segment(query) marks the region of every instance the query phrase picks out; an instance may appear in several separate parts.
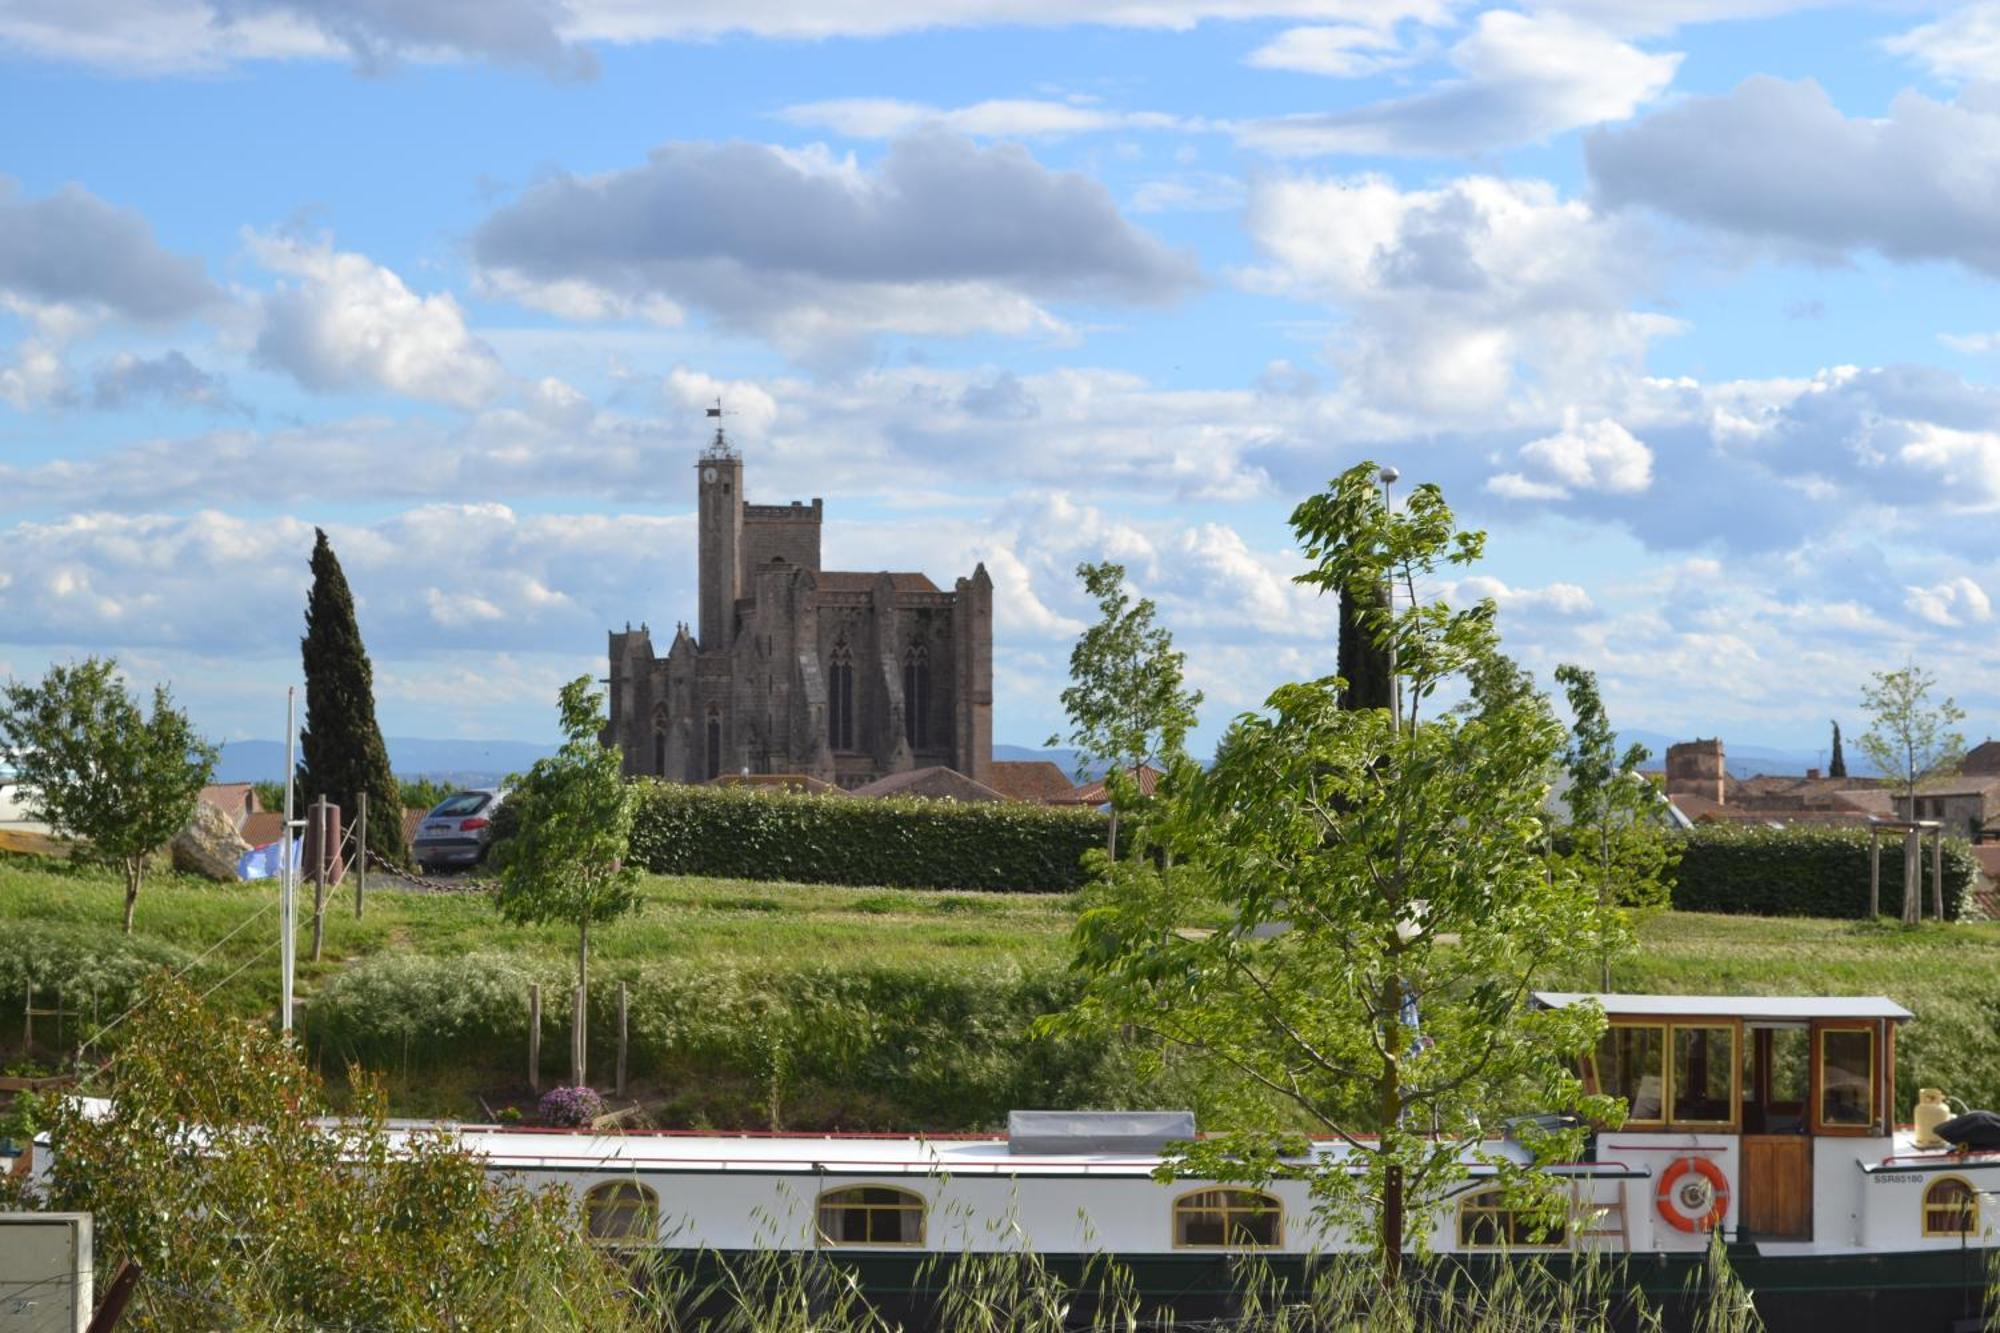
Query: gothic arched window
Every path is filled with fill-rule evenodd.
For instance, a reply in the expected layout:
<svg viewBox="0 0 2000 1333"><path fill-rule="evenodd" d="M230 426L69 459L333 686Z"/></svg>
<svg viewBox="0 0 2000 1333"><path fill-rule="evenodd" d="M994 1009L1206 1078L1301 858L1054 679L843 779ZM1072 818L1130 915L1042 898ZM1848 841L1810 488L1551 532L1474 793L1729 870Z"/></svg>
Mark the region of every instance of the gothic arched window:
<svg viewBox="0 0 2000 1333"><path fill-rule="evenodd" d="M837 644L831 659L828 675L828 717L829 747L837 751L852 750L854 746L854 699L852 658L844 640Z"/></svg>
<svg viewBox="0 0 2000 1333"><path fill-rule="evenodd" d="M654 742L654 758L653 769L656 776L665 776L666 772L667 737L664 729L656 728L653 738Z"/></svg>
<svg viewBox="0 0 2000 1333"><path fill-rule="evenodd" d="M719 715L711 711L707 720L707 730L706 777L712 781L720 775L722 764L722 728Z"/></svg>
<svg viewBox="0 0 2000 1333"><path fill-rule="evenodd" d="M922 645L913 645L906 654L903 665L904 718L907 743L912 750L925 748L930 744L929 729L931 693L931 680L927 649Z"/></svg>

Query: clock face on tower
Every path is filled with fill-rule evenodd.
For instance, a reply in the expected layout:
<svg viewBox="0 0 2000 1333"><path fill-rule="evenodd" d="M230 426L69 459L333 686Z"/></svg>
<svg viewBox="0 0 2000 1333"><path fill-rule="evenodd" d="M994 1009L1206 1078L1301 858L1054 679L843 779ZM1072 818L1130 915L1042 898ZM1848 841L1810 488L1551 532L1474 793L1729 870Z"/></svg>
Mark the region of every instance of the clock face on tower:
<svg viewBox="0 0 2000 1333"><path fill-rule="evenodd" d="M717 469L712 466L702 468L702 480L708 483L712 483L716 480L717 474Z"/></svg>

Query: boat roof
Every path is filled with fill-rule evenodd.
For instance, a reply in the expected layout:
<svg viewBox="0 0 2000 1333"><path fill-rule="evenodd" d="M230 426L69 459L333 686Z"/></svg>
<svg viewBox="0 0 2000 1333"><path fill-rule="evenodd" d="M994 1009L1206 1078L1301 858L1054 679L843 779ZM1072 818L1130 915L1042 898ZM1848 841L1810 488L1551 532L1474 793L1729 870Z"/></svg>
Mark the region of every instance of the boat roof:
<svg viewBox="0 0 2000 1333"><path fill-rule="evenodd" d="M1591 993L1535 991L1534 1000L1546 1008L1567 1008L1584 1001L1595 1001L1612 1017L1714 1017L1801 1022L1813 1019L1910 1020L1915 1016L1902 1006L1883 996L1739 996Z"/></svg>

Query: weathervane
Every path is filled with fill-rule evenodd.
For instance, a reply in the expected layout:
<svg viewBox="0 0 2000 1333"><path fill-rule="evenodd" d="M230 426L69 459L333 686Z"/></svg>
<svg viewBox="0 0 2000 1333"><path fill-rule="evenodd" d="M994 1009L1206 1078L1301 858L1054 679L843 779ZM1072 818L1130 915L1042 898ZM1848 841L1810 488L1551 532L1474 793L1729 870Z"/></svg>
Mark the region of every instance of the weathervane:
<svg viewBox="0 0 2000 1333"><path fill-rule="evenodd" d="M704 453L704 457L728 459L736 459L740 456L727 440L722 422L723 416L735 414L726 412L722 405L722 400L718 397L712 406L706 408L706 417L716 422L714 436Z"/></svg>

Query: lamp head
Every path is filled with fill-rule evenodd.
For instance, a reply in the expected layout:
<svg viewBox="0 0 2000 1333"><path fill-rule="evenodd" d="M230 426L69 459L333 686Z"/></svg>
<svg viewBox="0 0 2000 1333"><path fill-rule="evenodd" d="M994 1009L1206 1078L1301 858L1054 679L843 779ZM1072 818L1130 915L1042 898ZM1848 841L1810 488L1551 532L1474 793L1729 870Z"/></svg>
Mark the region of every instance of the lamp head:
<svg viewBox="0 0 2000 1333"><path fill-rule="evenodd" d="M1383 466L1378 473L1379 480L1385 485L1392 485L1400 479L1400 473L1398 469L1392 466Z"/></svg>

